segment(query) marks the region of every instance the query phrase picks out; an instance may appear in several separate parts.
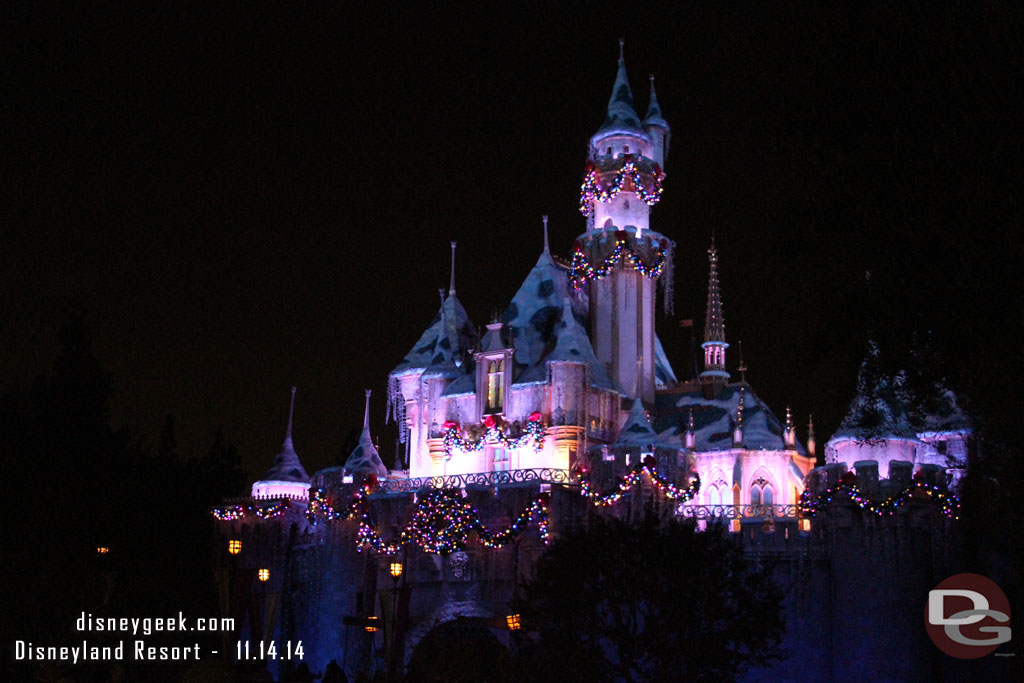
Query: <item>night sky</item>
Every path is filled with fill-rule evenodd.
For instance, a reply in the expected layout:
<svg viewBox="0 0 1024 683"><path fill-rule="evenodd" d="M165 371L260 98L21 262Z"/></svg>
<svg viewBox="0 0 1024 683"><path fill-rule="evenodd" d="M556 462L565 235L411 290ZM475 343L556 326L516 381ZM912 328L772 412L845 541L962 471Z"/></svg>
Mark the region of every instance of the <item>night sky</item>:
<svg viewBox="0 0 1024 683"><path fill-rule="evenodd" d="M869 327L897 365L916 331L932 329L949 360L949 371L985 410L988 393L1005 377L1019 377L1020 289L1017 280L1021 218L1021 9L999 5L936 11L924 2L766 8L747 3L578 5L580 11L459 11L425 3L360 8L308 3L148 3L116 11L101 3L8 3L3 12L3 144L0 379L24 387L57 356L57 331L69 298L78 297L88 313L96 354L115 379L114 418L154 445L167 413L175 415L181 451L201 455L221 424L254 478L268 466L284 435L290 386L298 385L294 443L308 471L332 465L348 432L362 424L363 388L373 388L372 426L387 465L394 461L394 426L383 427L386 379L438 310L438 288L448 283L449 240L457 240L457 291L476 325L503 309L541 252L541 214L550 214L552 251L565 257L586 224L576 208L588 138L602 122L622 36L638 112L646 112L649 73L672 132L663 200L653 211L652 227L676 241L676 318L658 318L658 331L678 374L684 374L689 340L678 320L692 317L702 332L710 234L716 236L729 342L742 340L749 381L777 415L790 403L802 429L813 411L821 441L837 427L852 394Z"/></svg>

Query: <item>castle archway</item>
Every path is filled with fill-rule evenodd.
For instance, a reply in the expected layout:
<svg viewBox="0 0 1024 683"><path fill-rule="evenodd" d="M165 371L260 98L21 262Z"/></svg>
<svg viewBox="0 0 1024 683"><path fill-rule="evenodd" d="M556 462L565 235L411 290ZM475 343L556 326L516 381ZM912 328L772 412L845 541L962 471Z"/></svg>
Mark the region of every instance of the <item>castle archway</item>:
<svg viewBox="0 0 1024 683"><path fill-rule="evenodd" d="M405 681L412 683L474 683L506 681L509 671L509 653L492 631L486 626L449 621L430 630L417 644L410 658Z"/></svg>

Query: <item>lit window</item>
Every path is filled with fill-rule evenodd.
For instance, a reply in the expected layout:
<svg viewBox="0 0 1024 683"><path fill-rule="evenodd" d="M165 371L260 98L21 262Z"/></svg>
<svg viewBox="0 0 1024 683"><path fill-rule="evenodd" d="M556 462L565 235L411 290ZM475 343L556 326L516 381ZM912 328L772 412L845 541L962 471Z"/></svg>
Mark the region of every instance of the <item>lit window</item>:
<svg viewBox="0 0 1024 683"><path fill-rule="evenodd" d="M228 550L229 554L235 555L239 554L241 550L242 544L241 540L236 539L228 540Z"/></svg>
<svg viewBox="0 0 1024 683"><path fill-rule="evenodd" d="M109 553L109 547L103 546L101 546L96 549L97 554L105 554Z"/></svg>
<svg viewBox="0 0 1024 683"><path fill-rule="evenodd" d="M262 582L265 582L269 580L269 569L265 568L260 568L257 575L259 580Z"/></svg>
<svg viewBox="0 0 1024 683"><path fill-rule="evenodd" d="M521 619L519 614L511 614L506 616L506 623L509 630L521 630Z"/></svg>
<svg viewBox="0 0 1024 683"><path fill-rule="evenodd" d="M808 518L803 518L799 520L799 530L802 532L809 532L811 529L811 520Z"/></svg>
<svg viewBox="0 0 1024 683"><path fill-rule="evenodd" d="M493 360L488 362L487 383L487 396L485 412L490 413L502 412L503 406L504 378L505 360Z"/></svg>

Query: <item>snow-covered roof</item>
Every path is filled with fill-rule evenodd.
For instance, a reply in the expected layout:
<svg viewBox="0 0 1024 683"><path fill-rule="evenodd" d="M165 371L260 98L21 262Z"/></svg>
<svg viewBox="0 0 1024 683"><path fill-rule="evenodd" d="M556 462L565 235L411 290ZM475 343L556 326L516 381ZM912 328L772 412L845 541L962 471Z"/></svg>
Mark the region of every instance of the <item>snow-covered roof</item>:
<svg viewBox="0 0 1024 683"><path fill-rule="evenodd" d="M858 372L857 391L839 428L829 441L842 440L904 439L916 440L916 435L892 379L882 372L879 363L879 347L873 340L869 340L867 353Z"/></svg>
<svg viewBox="0 0 1024 683"><path fill-rule="evenodd" d="M659 441L659 437L653 428L646 415L641 399L635 399L629 415L612 447L614 448L645 447Z"/></svg>
<svg viewBox="0 0 1024 683"><path fill-rule="evenodd" d="M655 364L655 387L661 387L676 383L677 379L661 343L659 338L656 333L654 338Z"/></svg>
<svg viewBox="0 0 1024 683"><path fill-rule="evenodd" d="M290 434L285 440L281 451L275 457L271 466L259 481L284 481L306 483L310 483L310 478L304 469L294 448Z"/></svg>
<svg viewBox="0 0 1024 683"><path fill-rule="evenodd" d="M634 135L647 139L647 135L642 129L640 119L635 110L634 98L628 80L624 59L622 42L620 40L620 52L616 77L608 104L606 118L603 124L591 138L591 143L595 144L600 140L611 135L622 134Z"/></svg>
<svg viewBox="0 0 1024 683"><path fill-rule="evenodd" d="M447 331L442 337L441 307L422 335L403 360L392 372L393 375L415 370L425 369L435 362L439 342L442 349L453 350L455 356L460 356L467 350L472 349L476 338L476 330L459 299L453 292L444 301L443 306Z"/></svg>
<svg viewBox="0 0 1024 683"><path fill-rule="evenodd" d="M366 390L366 407L364 415L364 426L358 444L346 460L344 466L345 472L354 473L374 474L383 478L387 473L387 469L384 465L372 440L369 428L369 399L371 391Z"/></svg>
<svg viewBox="0 0 1024 683"><path fill-rule="evenodd" d="M559 317L545 348L553 346L549 352L543 355L540 361L524 370L518 379L519 383L524 383L547 380L546 366L549 363L564 362L579 363L589 367L590 382L593 386L610 390L617 390L602 364L597 359L587 332L575 314L570 297L565 295Z"/></svg>
<svg viewBox="0 0 1024 683"><path fill-rule="evenodd" d="M650 94L649 107L642 123L644 127L653 126L659 126L667 129L670 127L663 117L656 94L653 74L650 78Z"/></svg>
<svg viewBox="0 0 1024 683"><path fill-rule="evenodd" d="M662 442L681 442L686 431L691 409L693 414L696 440L696 452L731 449L736 412L743 387L743 447L750 450L785 450L782 424L764 403L755 393L750 385L741 382L725 386L719 398L707 399L700 388L679 392L663 392L656 394L656 416L654 428ZM797 441L796 449L799 454L806 454L804 447Z"/></svg>
<svg viewBox="0 0 1024 683"><path fill-rule="evenodd" d="M288 423L282 449L275 457L271 466L259 481L264 482L276 481L281 482L289 482L310 483L310 478L304 469L294 448L292 436L292 429L296 388L292 387L291 403Z"/></svg>
<svg viewBox="0 0 1024 683"><path fill-rule="evenodd" d="M554 330L560 318L563 300L568 296L568 277L565 269L556 264L549 252L542 252L536 263L527 276L502 315L502 321L506 327L508 338L512 344L516 369L513 373L513 383L520 382L519 376L527 369L539 364L547 351L554 347Z"/></svg>

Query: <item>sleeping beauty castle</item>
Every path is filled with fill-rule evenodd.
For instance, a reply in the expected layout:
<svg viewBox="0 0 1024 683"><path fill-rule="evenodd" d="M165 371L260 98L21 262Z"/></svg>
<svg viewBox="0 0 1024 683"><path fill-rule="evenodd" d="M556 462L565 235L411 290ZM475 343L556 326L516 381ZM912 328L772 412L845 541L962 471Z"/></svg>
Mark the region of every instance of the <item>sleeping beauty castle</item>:
<svg viewBox="0 0 1024 683"><path fill-rule="evenodd" d="M841 431L828 443L819 468L812 423L801 440L788 408L781 418L760 399L730 349L724 318L719 249L710 243L702 354L694 347L676 372L654 328L658 301L671 312L675 234L656 231L650 218L663 192L671 133L652 84L645 116L638 115L620 44L617 71L603 122L591 137L579 197L583 228L564 259L551 253L545 216L543 250L502 314L478 329L456 294L454 242L450 284L433 319L387 378L386 409L401 444L391 470L381 458L369 428L371 392L367 391L362 437L343 465L307 475L293 443L291 416L281 451L248 496L212 510L218 521L217 578L224 611L236 618L239 629L229 640L303 642L304 662L315 672L334 660L351 677L363 671L428 671L459 642L487 643L495 652L512 647L517 623L508 606L547 542L580 527L593 506L624 517L650 512L691 519L705 532L730 534L753 556L779 559L778 578L786 586L790 652L820 651L820 662L785 660L771 671L751 672L751 680L769 676L829 680L839 671L919 671L930 644L906 638L921 616L912 585L933 586L951 562L957 503L952 493L966 465L971 430L949 393L944 415L918 425L900 400L898 381L864 380ZM874 608L838 614L838 595L874 589ZM849 659L861 628L873 628L871 661ZM294 657L265 662L281 677L300 664ZM905 583L893 582L894 565Z"/></svg>

